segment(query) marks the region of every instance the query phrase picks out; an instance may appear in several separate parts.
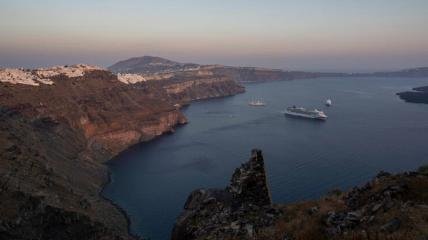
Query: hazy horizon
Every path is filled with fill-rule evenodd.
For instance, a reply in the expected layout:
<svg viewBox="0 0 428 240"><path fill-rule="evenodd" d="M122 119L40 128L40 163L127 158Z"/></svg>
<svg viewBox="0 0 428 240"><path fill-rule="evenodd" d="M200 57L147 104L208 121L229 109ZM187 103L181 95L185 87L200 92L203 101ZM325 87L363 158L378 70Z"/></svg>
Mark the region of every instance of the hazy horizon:
<svg viewBox="0 0 428 240"><path fill-rule="evenodd" d="M181 62L277 68L288 70L362 72L392 70L428 66L428 1L418 0L401 1L397 0L332 0L328 1L312 0L303 2L274 0L259 2L249 2L244 0L207 2L193 0L177 1L120 1L108 0L100 2L86 1L61 2L50 0L31 1L27 0L6 1L0 0L0 30L2 37L0 44L0 67L35 67L79 63L95 64L106 67L120 60L145 55L158 56Z"/></svg>

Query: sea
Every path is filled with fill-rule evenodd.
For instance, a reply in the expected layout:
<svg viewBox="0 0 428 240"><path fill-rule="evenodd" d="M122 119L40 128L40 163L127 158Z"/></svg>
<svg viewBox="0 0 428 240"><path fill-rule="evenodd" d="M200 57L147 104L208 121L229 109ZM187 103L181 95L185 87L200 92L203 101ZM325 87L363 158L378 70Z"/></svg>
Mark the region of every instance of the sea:
<svg viewBox="0 0 428 240"><path fill-rule="evenodd" d="M270 189L274 203L290 203L303 200L316 199L334 189L346 190L356 185L360 185L371 179L381 170L392 172L411 171L428 162L428 104L407 103L400 99L395 93L410 90L414 87L428 85L428 78L398 78L349 77L345 78L324 78L244 84L247 92L233 96L194 102L183 110L190 123L177 128L173 134L164 135L152 141L131 147L110 161L111 182L104 188L103 195L117 204L126 212L130 220L132 233L153 240L169 240L174 223L190 193L197 188L223 188L227 186L234 170L249 159L251 149L257 148L263 151ZM286 117L283 113L285 108L294 105L324 111L328 117L327 121L319 121ZM256 98L267 102L265 107L250 107L248 102ZM327 99L332 99L332 107L324 106Z"/></svg>

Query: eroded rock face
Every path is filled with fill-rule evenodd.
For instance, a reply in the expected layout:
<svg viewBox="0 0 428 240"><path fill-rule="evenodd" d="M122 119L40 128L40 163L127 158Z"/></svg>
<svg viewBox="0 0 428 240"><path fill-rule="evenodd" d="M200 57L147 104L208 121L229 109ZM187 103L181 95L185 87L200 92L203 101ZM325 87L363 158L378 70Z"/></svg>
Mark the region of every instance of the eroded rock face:
<svg viewBox="0 0 428 240"><path fill-rule="evenodd" d="M243 239L247 239L251 238L256 234L258 230L264 227L273 225L280 213L280 211L273 207L267 183L263 157L260 150L254 149L252 151L250 160L239 168L236 169L232 177L230 186L223 190L215 189L200 189L191 193L186 202L184 207L184 211L179 217L176 222L172 235L172 240L191 239L226 239L230 238Z"/></svg>
<svg viewBox="0 0 428 240"><path fill-rule="evenodd" d="M236 169L232 177L230 186L227 190L232 194L234 199L241 203L250 204L261 207L271 205L272 203L271 197L267 183L266 174L264 166L264 162L261 150L256 150L252 150L250 161L241 165L241 167Z"/></svg>
<svg viewBox="0 0 428 240"><path fill-rule="evenodd" d="M272 208L264 173L261 152L256 150L252 152L251 160L238 168L233 175L230 186L223 190L213 189L202 189L192 192L187 200L182 213L178 219L173 230L172 239L305 239L360 239L365 240L374 239L425 239L428 234L427 222L428 210L428 166L421 167L417 172L408 172L396 174L381 172L374 178L366 184L352 189L346 192L335 190L319 199L286 204L276 204Z"/></svg>
<svg viewBox="0 0 428 240"><path fill-rule="evenodd" d="M187 120L177 107L194 99L190 92L194 91L202 98L221 96L224 90L214 83L206 83L206 89L187 87L185 91L178 96L167 92L166 88L171 84L176 84L173 88L180 88L180 78L173 81L151 81L126 84L119 81L116 75L107 71L82 65L33 70L17 70L18 77L12 74L6 80L0 75L0 202L11 201L15 207L7 208L9 216L0 216L0 238L7 235L11 239L34 239L36 235L46 239L55 238L70 239L109 239L119 237L124 239L133 238L127 233L128 223L124 214L115 206L100 196L100 192L108 179L107 167L103 164L115 155L134 144L152 139L164 133L173 131L177 125L184 124ZM27 198L38 199L45 210L40 213L39 208L22 209ZM15 198L13 193L24 194L26 198ZM12 227L11 223L17 221L18 225ZM45 78L49 78L49 83L43 82ZM231 89L230 94L239 93ZM51 221L45 217L59 220ZM3 229L1 224L7 222Z"/></svg>
<svg viewBox="0 0 428 240"><path fill-rule="evenodd" d="M170 80L164 81L163 87L166 91L169 96L177 101L182 101L189 102L189 101L205 99L219 97L229 96L244 92L245 88L237 83L231 78L222 76L203 76L201 77L176 77Z"/></svg>

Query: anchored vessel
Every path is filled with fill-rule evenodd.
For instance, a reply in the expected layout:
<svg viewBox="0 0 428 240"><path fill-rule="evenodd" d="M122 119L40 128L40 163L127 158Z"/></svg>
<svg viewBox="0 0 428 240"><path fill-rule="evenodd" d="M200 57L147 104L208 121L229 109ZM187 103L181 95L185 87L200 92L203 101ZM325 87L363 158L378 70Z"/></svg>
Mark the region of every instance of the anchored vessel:
<svg viewBox="0 0 428 240"><path fill-rule="evenodd" d="M327 99L325 105L329 107L330 105L331 107L332 103L331 99Z"/></svg>
<svg viewBox="0 0 428 240"><path fill-rule="evenodd" d="M266 105L265 102L261 101L263 100L257 99L259 100L253 100L248 103L249 106L264 106Z"/></svg>
<svg viewBox="0 0 428 240"><path fill-rule="evenodd" d="M312 110L308 110L302 107L298 107L294 106L292 107L288 107L285 112L285 115L290 116L300 117L305 118L321 120L325 120L327 119L327 115L322 111L320 111L316 109Z"/></svg>

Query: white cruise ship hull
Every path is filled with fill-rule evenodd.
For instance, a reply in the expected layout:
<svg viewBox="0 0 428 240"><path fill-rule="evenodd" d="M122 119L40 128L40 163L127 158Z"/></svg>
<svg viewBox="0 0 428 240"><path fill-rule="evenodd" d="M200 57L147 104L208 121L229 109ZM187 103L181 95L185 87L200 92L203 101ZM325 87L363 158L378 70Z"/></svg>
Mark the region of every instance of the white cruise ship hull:
<svg viewBox="0 0 428 240"><path fill-rule="evenodd" d="M312 119L319 120L326 120L327 118L327 116L317 115L311 115L302 113L298 113L287 111L286 110L284 114L287 116L302 118Z"/></svg>

